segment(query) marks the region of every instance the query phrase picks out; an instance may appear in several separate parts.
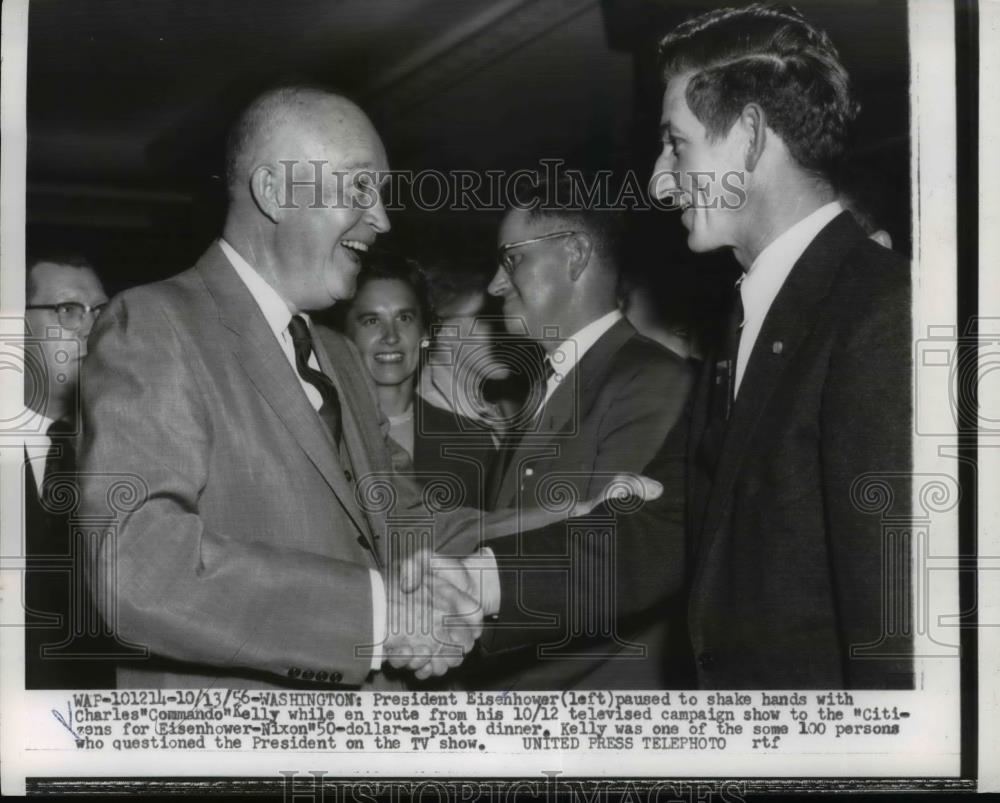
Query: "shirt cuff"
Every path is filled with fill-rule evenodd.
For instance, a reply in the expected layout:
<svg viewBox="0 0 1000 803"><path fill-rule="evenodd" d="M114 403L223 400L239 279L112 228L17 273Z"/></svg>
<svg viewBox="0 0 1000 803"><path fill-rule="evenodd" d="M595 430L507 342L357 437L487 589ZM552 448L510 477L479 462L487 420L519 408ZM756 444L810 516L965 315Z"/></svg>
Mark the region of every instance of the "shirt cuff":
<svg viewBox="0 0 1000 803"><path fill-rule="evenodd" d="M479 558L478 565L480 572L480 586L481 600L483 607L484 615L494 617L500 613L501 591L498 565L493 551L488 547L482 547L474 554Z"/></svg>
<svg viewBox="0 0 1000 803"><path fill-rule="evenodd" d="M382 667L384 645L387 635L387 604L384 581L381 574L377 570L370 569L372 608L372 643L373 647L371 671L377 671Z"/></svg>

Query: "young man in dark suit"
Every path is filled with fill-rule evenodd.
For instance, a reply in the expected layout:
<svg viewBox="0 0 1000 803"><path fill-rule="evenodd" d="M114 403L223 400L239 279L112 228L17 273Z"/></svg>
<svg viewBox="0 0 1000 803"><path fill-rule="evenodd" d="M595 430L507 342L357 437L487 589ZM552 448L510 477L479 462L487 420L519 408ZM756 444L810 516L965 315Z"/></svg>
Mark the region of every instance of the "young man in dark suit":
<svg viewBox="0 0 1000 803"><path fill-rule="evenodd" d="M909 584L908 548L884 536L880 516L865 512L861 490L868 476L896 484L900 510L907 510L911 467L911 342L909 264L873 242L838 203L834 180L858 106L851 96L849 79L830 40L793 9L758 6L714 11L682 25L661 42L661 63L666 84L661 121L663 147L651 185L660 197L677 201L693 252L730 248L743 270L721 353L707 363L694 397L688 468L688 521L691 561L689 624L699 686L722 688L907 688L912 684L910 612L891 620L898 600L889 597Z"/></svg>
<svg viewBox="0 0 1000 803"><path fill-rule="evenodd" d="M574 528L561 525L490 544L499 569L499 622L523 609L571 613L563 591L518 570L526 546L537 556L568 553L613 575L624 592L592 597L605 616L620 620L662 609L670 594L686 589L688 634L669 659L681 665L692 657L693 683L703 688L911 688L913 684L909 545L884 533L880 516L864 510L873 482L893 493L895 515L908 515L911 478L911 337L909 267L905 260L873 242L837 202L833 180L856 110L845 71L830 40L793 10L758 6L716 10L683 24L663 40L663 150L650 186L656 197L676 200L692 251L730 249L744 270L722 350L708 359L693 396L690 431L677 426L645 473L663 482L663 497L615 520L613 539L594 543L574 537ZM536 645L552 637L556 627L501 630L496 636L508 646Z"/></svg>

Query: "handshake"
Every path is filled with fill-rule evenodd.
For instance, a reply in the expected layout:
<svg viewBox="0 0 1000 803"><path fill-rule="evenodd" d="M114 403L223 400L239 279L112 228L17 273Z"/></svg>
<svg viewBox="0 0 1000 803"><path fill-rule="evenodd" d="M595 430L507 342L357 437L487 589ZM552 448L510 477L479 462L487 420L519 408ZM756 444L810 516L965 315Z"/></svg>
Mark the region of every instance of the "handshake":
<svg viewBox="0 0 1000 803"><path fill-rule="evenodd" d="M441 675L460 664L482 632L485 613L481 591L483 571L481 558L476 555L459 558L437 555L428 550L417 550L398 563L398 574L387 581L387 636L384 647L386 659L393 667L410 669L419 680Z"/></svg>
<svg viewBox="0 0 1000 803"><path fill-rule="evenodd" d="M419 680L442 675L462 662L482 633L485 616L498 613L499 599L489 599L499 593L496 562L488 549L461 558L439 555L427 549L417 549L396 563L386 583L387 597L387 635L384 645L385 660L396 669L409 669ZM569 513L570 517L585 516L599 505L612 499L633 495L646 502L658 498L663 490L660 484L647 478L621 474L610 482L597 498L577 504ZM532 529L543 521L534 522L530 514L521 514L521 524L530 523L525 529ZM495 588L494 594L484 594L484 589ZM488 605L497 610L485 610Z"/></svg>

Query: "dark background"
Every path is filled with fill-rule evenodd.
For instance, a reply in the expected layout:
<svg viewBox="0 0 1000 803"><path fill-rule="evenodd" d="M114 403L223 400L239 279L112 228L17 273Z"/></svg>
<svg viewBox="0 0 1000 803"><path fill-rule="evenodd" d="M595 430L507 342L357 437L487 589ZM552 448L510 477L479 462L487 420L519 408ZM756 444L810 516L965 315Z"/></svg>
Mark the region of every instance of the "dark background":
<svg viewBox="0 0 1000 803"><path fill-rule="evenodd" d="M190 266L220 229L223 214L222 151L225 129L237 110L267 84L295 79L324 82L358 100L372 117L385 142L393 169L538 169L540 159L559 158L580 169L634 170L646 181L657 153L661 89L654 65L657 35L707 5L683 0L289 0L283 2L200 0L35 0L30 9L28 68L28 247L78 251L94 260L111 292L168 276ZM910 250L909 78L906 7L902 0L803 0L796 5L837 44L862 104L855 158L862 200L902 253ZM696 318L712 316L735 268L729 256L694 257L685 250L680 222L666 212L644 212L631 218L629 271L650 275L665 302ZM427 240L471 260L491 259L498 212L394 212L394 238L405 247Z"/></svg>

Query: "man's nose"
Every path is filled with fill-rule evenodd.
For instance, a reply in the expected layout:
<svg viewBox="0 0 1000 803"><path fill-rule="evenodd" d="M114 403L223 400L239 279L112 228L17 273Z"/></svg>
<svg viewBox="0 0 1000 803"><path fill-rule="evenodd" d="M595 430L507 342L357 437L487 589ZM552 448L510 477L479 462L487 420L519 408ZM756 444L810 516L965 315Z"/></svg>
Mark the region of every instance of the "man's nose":
<svg viewBox="0 0 1000 803"><path fill-rule="evenodd" d="M487 292L493 296L500 297L504 295L510 287L509 278L506 272L502 267L499 266L494 276L487 288Z"/></svg>
<svg viewBox="0 0 1000 803"><path fill-rule="evenodd" d="M657 199L662 199L670 195L679 188L678 177L674 169L675 165L675 158L665 150L656 161L648 187L650 195Z"/></svg>
<svg viewBox="0 0 1000 803"><path fill-rule="evenodd" d="M389 220L380 194L378 196L376 202L366 213L367 220L370 226L379 234L385 234L392 228Z"/></svg>
<svg viewBox="0 0 1000 803"><path fill-rule="evenodd" d="M81 322L75 333L78 338L85 341L89 336L91 332L97 317L94 313L90 312L91 313L84 312Z"/></svg>
<svg viewBox="0 0 1000 803"><path fill-rule="evenodd" d="M396 327L395 323L389 323L383 327L382 338L382 342L388 344L393 344L397 343L399 339L397 327Z"/></svg>

